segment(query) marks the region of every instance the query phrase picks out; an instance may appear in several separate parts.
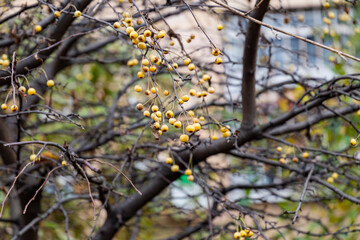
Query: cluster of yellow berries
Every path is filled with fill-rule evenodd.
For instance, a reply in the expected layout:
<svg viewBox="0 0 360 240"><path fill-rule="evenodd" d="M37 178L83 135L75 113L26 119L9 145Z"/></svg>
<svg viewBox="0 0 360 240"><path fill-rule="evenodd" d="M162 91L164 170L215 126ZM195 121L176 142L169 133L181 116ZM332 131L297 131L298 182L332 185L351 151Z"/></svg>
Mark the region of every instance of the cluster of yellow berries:
<svg viewBox="0 0 360 240"><path fill-rule="evenodd" d="M279 161L281 164L285 164L286 163L286 159L285 157L281 157L279 160ZM300 162L299 161L298 157L294 156L293 158L292 156L292 162L296 163ZM307 158L309 157L309 153L307 152L303 152L302 155L303 158ZM283 150L284 149L280 146L279 145L276 149L277 152L281 153Z"/></svg>
<svg viewBox="0 0 360 240"><path fill-rule="evenodd" d="M335 182L333 181L338 178L338 173L334 172L333 174L332 172L332 176L327 178L327 182L331 184Z"/></svg>
<svg viewBox="0 0 360 240"><path fill-rule="evenodd" d="M172 163L174 163L173 159L171 157L167 157L165 161L168 165L173 164L171 167L171 171L174 172L178 172L180 168L179 165L175 164ZM185 170L184 173L187 177L188 181L192 182L194 180L194 176L192 174L192 170L188 168L188 169Z"/></svg>
<svg viewBox="0 0 360 240"><path fill-rule="evenodd" d="M2 66L2 68L5 68L9 66L10 64L10 60L9 60L7 55L6 54L2 54L0 61L0 66Z"/></svg>
<svg viewBox="0 0 360 240"><path fill-rule="evenodd" d="M234 237L235 239L246 240L244 239L248 238L252 237L254 233L250 230L249 229L245 229L245 230L238 231L234 233Z"/></svg>

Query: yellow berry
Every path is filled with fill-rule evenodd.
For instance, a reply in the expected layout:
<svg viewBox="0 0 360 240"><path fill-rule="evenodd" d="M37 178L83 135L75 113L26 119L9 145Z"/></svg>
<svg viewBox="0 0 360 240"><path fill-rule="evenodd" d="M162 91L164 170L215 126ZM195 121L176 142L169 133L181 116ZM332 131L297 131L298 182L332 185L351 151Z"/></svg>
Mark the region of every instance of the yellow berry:
<svg viewBox="0 0 360 240"><path fill-rule="evenodd" d="M11 107L11 111L14 112L16 112L18 110L18 106L16 105L12 105Z"/></svg>
<svg viewBox="0 0 360 240"><path fill-rule="evenodd" d="M178 64L176 63L174 63L172 64L173 68L177 69L178 68Z"/></svg>
<svg viewBox="0 0 360 240"><path fill-rule="evenodd" d="M120 23L119 22L115 22L114 21L113 26L115 29L119 29L120 27Z"/></svg>
<svg viewBox="0 0 360 240"><path fill-rule="evenodd" d="M204 74L202 78L204 81L207 81L211 79L210 75L206 74Z"/></svg>
<svg viewBox="0 0 360 240"><path fill-rule="evenodd" d="M29 88L28 91L28 95L30 95L31 96L36 94L36 90L33 88Z"/></svg>
<svg viewBox="0 0 360 240"><path fill-rule="evenodd" d="M194 180L194 176L193 175L189 175L188 177L187 175L187 179L190 183L191 182Z"/></svg>
<svg viewBox="0 0 360 240"><path fill-rule="evenodd" d="M53 80L48 80L46 84L48 85L46 86L50 88L53 87L55 84Z"/></svg>
<svg viewBox="0 0 360 240"><path fill-rule="evenodd" d="M169 124L171 125L175 125L174 124L176 121L176 119L174 118L170 118L169 120ZM181 124L181 123L180 122L180 124Z"/></svg>
<svg viewBox="0 0 360 240"><path fill-rule="evenodd" d="M133 27L128 27L126 28L126 32L129 36L129 34L135 31Z"/></svg>
<svg viewBox="0 0 360 240"><path fill-rule="evenodd" d="M186 58L183 63L185 64L183 65L189 65L191 63L191 59L190 58Z"/></svg>
<svg viewBox="0 0 360 240"><path fill-rule="evenodd" d="M215 90L213 87L209 87L208 90L209 93L212 94L216 91Z"/></svg>
<svg viewBox="0 0 360 240"><path fill-rule="evenodd" d="M67 164L68 163L64 160L61 162L62 166L66 166Z"/></svg>
<svg viewBox="0 0 360 240"><path fill-rule="evenodd" d="M173 163L173 159L171 157L167 157L165 161L167 164L172 164Z"/></svg>
<svg viewBox="0 0 360 240"><path fill-rule="evenodd" d="M195 96L196 94L196 90L194 89L190 89L189 93L191 96Z"/></svg>
<svg viewBox="0 0 360 240"><path fill-rule="evenodd" d="M188 65L188 69L191 71L195 70L196 66L195 68L195 65L192 63Z"/></svg>
<svg viewBox="0 0 360 240"><path fill-rule="evenodd" d="M240 232L235 232L233 236L234 236L235 239L240 239L241 235Z"/></svg>
<svg viewBox="0 0 360 240"><path fill-rule="evenodd" d="M183 95L181 99L185 102L189 101L189 99L190 99L188 95Z"/></svg>
<svg viewBox="0 0 360 240"><path fill-rule="evenodd" d="M307 158L309 156L308 152L304 152L302 156L304 157L302 158Z"/></svg>
<svg viewBox="0 0 360 240"><path fill-rule="evenodd" d="M330 7L330 6L329 2L324 2L323 5L324 8L326 9Z"/></svg>
<svg viewBox="0 0 360 240"><path fill-rule="evenodd" d="M77 18L81 16L82 13L81 12L77 10L76 12L75 10L74 17L76 17Z"/></svg>
<svg viewBox="0 0 360 240"><path fill-rule="evenodd" d="M292 161L295 163L296 163L300 160L296 157L293 157Z"/></svg>
<svg viewBox="0 0 360 240"><path fill-rule="evenodd" d="M195 131L195 127L193 125L189 125L186 127L186 131L190 133L193 133Z"/></svg>
<svg viewBox="0 0 360 240"><path fill-rule="evenodd" d="M200 121L204 121L205 119L202 115L199 119Z"/></svg>
<svg viewBox="0 0 360 240"><path fill-rule="evenodd" d="M139 105L138 103L136 107L137 109L137 110L141 111L143 108L143 104L139 103Z"/></svg>
<svg viewBox="0 0 360 240"><path fill-rule="evenodd" d="M337 179L338 177L338 173L334 172L332 175L333 180L334 179Z"/></svg>
<svg viewBox="0 0 360 240"><path fill-rule="evenodd" d="M218 56L220 54L220 50L218 49L213 49L212 52L213 57L214 56Z"/></svg>
<svg viewBox="0 0 360 240"><path fill-rule="evenodd" d="M223 25L219 24L217 26L217 30L221 31L223 29Z"/></svg>
<svg viewBox="0 0 360 240"><path fill-rule="evenodd" d="M174 123L174 127L177 128L181 128L181 124L182 126L181 121L177 121Z"/></svg>
<svg viewBox="0 0 360 240"><path fill-rule="evenodd" d="M246 236L247 237L252 237L253 236L253 232L251 231L249 231Z"/></svg>
<svg viewBox="0 0 360 240"><path fill-rule="evenodd" d="M154 129L159 129L160 127L160 123L159 122L155 122L153 126L156 128Z"/></svg>
<svg viewBox="0 0 360 240"><path fill-rule="evenodd" d="M166 117L168 118L172 118L174 114L173 111L170 110L166 112Z"/></svg>
<svg viewBox="0 0 360 240"><path fill-rule="evenodd" d="M157 88L153 87L150 89L151 93L156 94L157 90Z"/></svg>
<svg viewBox="0 0 360 240"><path fill-rule="evenodd" d="M166 31L165 30L161 30L160 32L159 30L158 37L160 38L164 38L166 34Z"/></svg>
<svg viewBox="0 0 360 240"><path fill-rule="evenodd" d="M334 180L332 177L328 177L330 178L327 178L327 182L331 184L335 181Z"/></svg>
<svg viewBox="0 0 360 240"><path fill-rule="evenodd" d="M174 165L171 167L171 171L174 172L178 172L179 170L179 166L178 165Z"/></svg>
<svg viewBox="0 0 360 240"><path fill-rule="evenodd" d="M141 49L146 49L146 44L144 42L140 42L138 45L138 48Z"/></svg>
<svg viewBox="0 0 360 240"><path fill-rule="evenodd" d="M201 93L203 97L205 97L209 94L205 91L202 91Z"/></svg>
<svg viewBox="0 0 360 240"><path fill-rule="evenodd" d="M41 32L42 30L42 26L40 25L36 25L35 28L36 33L37 32Z"/></svg>
<svg viewBox="0 0 360 240"><path fill-rule="evenodd" d="M153 112L157 112L159 109L157 105L153 105L151 109L152 109Z"/></svg>
<svg viewBox="0 0 360 240"><path fill-rule="evenodd" d="M218 64L222 64L223 60L222 62L222 58L218 57L215 59L215 63Z"/></svg>
<svg viewBox="0 0 360 240"><path fill-rule="evenodd" d="M143 79L145 76L144 72L140 71L137 73L137 77L140 79Z"/></svg>
<svg viewBox="0 0 360 240"><path fill-rule="evenodd" d="M26 88L24 86L20 86L18 89L19 92L25 93L26 92Z"/></svg>
<svg viewBox="0 0 360 240"><path fill-rule="evenodd" d="M323 17L323 22L326 24L331 24L331 20L329 18L325 17Z"/></svg>
<svg viewBox="0 0 360 240"><path fill-rule="evenodd" d="M280 158L279 161L282 165L283 164L285 163L285 159L284 158Z"/></svg>
<svg viewBox="0 0 360 240"><path fill-rule="evenodd" d="M30 161L34 161L36 157L36 154L31 154L30 157ZM37 157L36 162L38 159Z"/></svg>
<svg viewBox="0 0 360 240"><path fill-rule="evenodd" d="M168 126L166 125L162 125L161 130L163 132L167 132L168 130Z"/></svg>
<svg viewBox="0 0 360 240"><path fill-rule="evenodd" d="M150 62L149 61L148 59L143 59L141 63L143 64L141 65L148 66Z"/></svg>
<svg viewBox="0 0 360 240"><path fill-rule="evenodd" d="M135 91L137 92L141 92L142 91L142 87L138 85L137 84L134 88Z"/></svg>
<svg viewBox="0 0 360 240"><path fill-rule="evenodd" d="M163 117L162 116L162 115L161 111L158 111L154 114L159 118Z"/></svg>
<svg viewBox="0 0 360 240"><path fill-rule="evenodd" d="M60 11L55 11L54 14L55 17L58 18L60 17L61 13Z"/></svg>
<svg viewBox="0 0 360 240"><path fill-rule="evenodd" d="M223 137L225 137L225 138L230 136L231 134L231 132L229 131L227 131L223 133Z"/></svg>
<svg viewBox="0 0 360 240"><path fill-rule="evenodd" d="M164 95L167 96L171 93L167 90L164 90Z"/></svg>
<svg viewBox="0 0 360 240"><path fill-rule="evenodd" d="M173 45L175 44L174 41L172 41L168 44L171 46L175 46Z"/></svg>
<svg viewBox="0 0 360 240"><path fill-rule="evenodd" d="M194 123L193 125L195 129L195 131L197 131L201 130L201 125L198 123Z"/></svg>
<svg viewBox="0 0 360 240"><path fill-rule="evenodd" d="M275 149L279 152L282 152L282 147L279 146Z"/></svg>
<svg viewBox="0 0 360 240"><path fill-rule="evenodd" d="M158 58L157 56L151 56L150 60L151 60L152 63L157 63L159 59Z"/></svg>
<svg viewBox="0 0 360 240"><path fill-rule="evenodd" d="M191 175L192 175L192 170L190 169L186 169L184 173L184 174L188 176Z"/></svg>
<svg viewBox="0 0 360 240"><path fill-rule="evenodd" d="M129 17L127 17L123 20L128 24L130 24L132 21L133 20Z"/></svg>
<svg viewBox="0 0 360 240"><path fill-rule="evenodd" d="M7 110L8 107L7 104L3 103L1 106L2 111L3 110Z"/></svg>
<svg viewBox="0 0 360 240"><path fill-rule="evenodd" d="M150 95L151 91L150 93L150 90L146 90L144 93L146 94L144 95Z"/></svg>
<svg viewBox="0 0 360 240"><path fill-rule="evenodd" d="M129 35L131 39L136 39L138 37L138 33L136 31L132 31Z"/></svg>
<svg viewBox="0 0 360 240"><path fill-rule="evenodd" d="M143 113L145 117L149 117L150 116L150 112L146 110L147 111L143 111L145 112Z"/></svg>
<svg viewBox="0 0 360 240"><path fill-rule="evenodd" d="M189 136L185 134L180 135L180 138L179 138L181 142L185 143L189 141Z"/></svg>
<svg viewBox="0 0 360 240"><path fill-rule="evenodd" d="M353 138L350 140L351 145L354 146L357 144L357 140Z"/></svg>
<svg viewBox="0 0 360 240"><path fill-rule="evenodd" d="M130 13L128 12L123 12L123 17L126 18L130 17Z"/></svg>
<svg viewBox="0 0 360 240"><path fill-rule="evenodd" d="M144 33L145 38L146 37L150 37L152 33L151 32L150 30L145 30Z"/></svg>
<svg viewBox="0 0 360 240"><path fill-rule="evenodd" d="M211 136L211 140L213 140L213 141L217 140L217 136L213 135Z"/></svg>

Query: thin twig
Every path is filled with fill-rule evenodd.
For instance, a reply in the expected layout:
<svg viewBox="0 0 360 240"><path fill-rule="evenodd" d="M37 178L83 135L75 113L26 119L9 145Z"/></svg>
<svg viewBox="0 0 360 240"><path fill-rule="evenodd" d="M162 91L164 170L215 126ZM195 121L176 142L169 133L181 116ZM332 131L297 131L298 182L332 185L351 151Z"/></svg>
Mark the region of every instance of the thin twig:
<svg viewBox="0 0 360 240"><path fill-rule="evenodd" d="M302 202L305 196L308 186L310 180L314 169L314 165L312 165L306 180L304 186L301 196L299 200L299 203L297 208L295 212L294 219L293 217L292 224L294 224L295 223L298 216L298 214L301 208Z"/></svg>

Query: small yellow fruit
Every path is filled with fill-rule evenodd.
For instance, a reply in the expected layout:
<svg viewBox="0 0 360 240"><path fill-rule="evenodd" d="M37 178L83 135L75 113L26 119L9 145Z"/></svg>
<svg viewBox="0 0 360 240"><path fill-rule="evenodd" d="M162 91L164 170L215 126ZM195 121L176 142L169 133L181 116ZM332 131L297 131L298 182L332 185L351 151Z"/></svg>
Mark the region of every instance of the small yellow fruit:
<svg viewBox="0 0 360 240"><path fill-rule="evenodd" d="M240 239L241 235L240 232L235 232L233 236L234 236L235 239Z"/></svg>
<svg viewBox="0 0 360 240"><path fill-rule="evenodd" d="M296 157L293 157L292 161L295 163L296 163L300 160Z"/></svg>
<svg viewBox="0 0 360 240"><path fill-rule="evenodd" d="M218 57L215 59L215 63L218 64L222 64L223 60L222 62L222 58Z"/></svg>
<svg viewBox="0 0 360 240"><path fill-rule="evenodd" d="M46 86L50 88L53 87L55 84L53 80L48 80L46 84L48 85Z"/></svg>
<svg viewBox="0 0 360 240"><path fill-rule="evenodd" d="M217 26L217 30L221 31L223 29L223 25L222 24L218 24Z"/></svg>
<svg viewBox="0 0 360 240"><path fill-rule="evenodd" d="M138 45L138 48L144 50L142 49L146 49L146 44L144 42L140 42Z"/></svg>
<svg viewBox="0 0 360 240"><path fill-rule="evenodd" d="M55 17L58 18L60 17L61 13L60 11L55 11L54 14Z"/></svg>
<svg viewBox="0 0 360 240"><path fill-rule="evenodd" d="M166 34L166 31L165 30L161 30L160 32L159 30L158 37L160 38L164 38Z"/></svg>
<svg viewBox="0 0 360 240"><path fill-rule="evenodd" d="M31 96L36 94L36 90L33 88L29 88L28 91L28 95L30 95Z"/></svg>
<svg viewBox="0 0 360 240"><path fill-rule="evenodd" d="M145 117L149 117L150 116L150 112L146 110L145 112L144 110L144 115Z"/></svg>
<svg viewBox="0 0 360 240"><path fill-rule="evenodd" d="M153 87L150 89L151 93L156 94L157 90L157 88Z"/></svg>
<svg viewBox="0 0 360 240"><path fill-rule="evenodd" d="M128 24L132 23L132 19L129 17L127 17L123 20Z"/></svg>
<svg viewBox="0 0 360 240"><path fill-rule="evenodd" d="M326 24L331 24L331 20L329 18L325 17L323 17L323 22Z"/></svg>
<svg viewBox="0 0 360 240"><path fill-rule="evenodd" d="M155 122L153 126L156 128L154 129L159 129L160 127L160 123L159 122Z"/></svg>
<svg viewBox="0 0 360 240"><path fill-rule="evenodd" d="M140 103L136 105L137 110L141 111L143 108L143 104Z"/></svg>
<svg viewBox="0 0 360 240"><path fill-rule="evenodd" d="M151 109L152 109L153 112L157 112L159 109L160 108L156 105L153 105Z"/></svg>
<svg viewBox="0 0 360 240"><path fill-rule="evenodd" d="M133 27L128 27L126 28L126 32L129 36L129 34L135 31Z"/></svg>
<svg viewBox="0 0 360 240"><path fill-rule="evenodd" d="M195 68L195 65L192 63L188 65L188 69L191 71L195 70L196 66Z"/></svg>
<svg viewBox="0 0 360 240"><path fill-rule="evenodd" d="M171 93L167 90L164 90L164 95L167 96Z"/></svg>
<svg viewBox="0 0 360 240"><path fill-rule="evenodd" d="M189 99L190 99L188 95L183 95L181 99L185 102L189 101Z"/></svg>
<svg viewBox="0 0 360 240"><path fill-rule="evenodd" d="M251 231L249 231L246 236L247 237L252 237L254 233Z"/></svg>
<svg viewBox="0 0 360 240"><path fill-rule="evenodd" d="M201 121L205 121L205 119L202 115L199 119Z"/></svg>
<svg viewBox="0 0 360 240"><path fill-rule="evenodd" d="M183 104L184 102L181 98L179 101L179 104Z"/></svg>
<svg viewBox="0 0 360 240"><path fill-rule="evenodd" d="M205 91L202 91L201 93L203 97L205 97L209 94Z"/></svg>
<svg viewBox="0 0 360 240"><path fill-rule="evenodd" d="M217 136L213 135L211 136L211 140L213 140L213 141L217 140Z"/></svg>
<svg viewBox="0 0 360 240"><path fill-rule="evenodd" d="M357 140L353 138L350 140L351 145L354 146L357 144Z"/></svg>
<svg viewBox="0 0 360 240"><path fill-rule="evenodd" d="M194 89L190 89L189 93L191 96L195 96L196 94L196 90Z"/></svg>
<svg viewBox="0 0 360 240"><path fill-rule="evenodd" d="M137 45L139 42L140 41L136 38L134 39L132 39L132 43L133 45Z"/></svg>
<svg viewBox="0 0 360 240"><path fill-rule="evenodd" d="M328 177L330 178L327 178L327 182L330 184L331 184L335 181L334 180L332 177Z"/></svg>
<svg viewBox="0 0 360 240"><path fill-rule="evenodd" d="M170 46L174 46L175 45L174 41L171 41L169 44Z"/></svg>
<svg viewBox="0 0 360 240"><path fill-rule="evenodd" d="M150 95L151 91L150 93L150 90L146 90L144 93L146 94L144 95Z"/></svg>
<svg viewBox="0 0 360 240"><path fill-rule="evenodd" d="M145 38L146 37L150 37L152 34L150 30L145 30L144 33Z"/></svg>
<svg viewBox="0 0 360 240"><path fill-rule="evenodd" d="M37 161L40 159L35 157L37 156L35 155L37 154L31 154L30 157L30 161L35 161L33 160ZM34 159L36 158L36 160Z"/></svg>
<svg viewBox="0 0 360 240"><path fill-rule="evenodd" d="M42 26L40 25L36 25L35 28L36 33L37 32L41 32L42 30Z"/></svg>
<svg viewBox="0 0 360 240"><path fill-rule="evenodd" d="M193 133L195 131L195 127L193 125L189 125L186 127L186 131L190 133Z"/></svg>
<svg viewBox="0 0 360 240"><path fill-rule="evenodd" d="M136 39L138 37L138 33L136 31L132 31L129 35L131 39Z"/></svg>
<svg viewBox="0 0 360 240"><path fill-rule="evenodd" d="M174 124L176 121L176 119L174 118L170 118L169 120L169 124L171 125L175 125Z"/></svg>
<svg viewBox="0 0 360 240"><path fill-rule="evenodd" d="M183 61L184 65L189 65L191 63L191 59L189 58L187 58Z"/></svg>
<svg viewBox="0 0 360 240"><path fill-rule="evenodd" d="M282 147L279 146L275 149L279 152L282 152L283 148L282 150Z"/></svg>
<svg viewBox="0 0 360 240"><path fill-rule="evenodd" d="M337 179L338 177L338 173L334 172L332 175L333 180L334 179Z"/></svg>
<svg viewBox="0 0 360 240"><path fill-rule="evenodd" d="M162 115L161 111L158 111L154 114L159 118L163 117L162 116Z"/></svg>
<svg viewBox="0 0 360 240"><path fill-rule="evenodd" d="M8 107L7 104L3 103L1 106L2 111L3 110L7 110Z"/></svg>
<svg viewBox="0 0 360 240"><path fill-rule="evenodd" d="M220 54L220 50L218 49L213 49L212 52L213 57L214 56L218 56Z"/></svg>
<svg viewBox="0 0 360 240"><path fill-rule="evenodd" d="M209 93L212 94L216 91L215 90L213 87L209 87L208 90Z"/></svg>
<svg viewBox="0 0 360 240"><path fill-rule="evenodd" d="M81 16L82 12L81 14L81 11L77 11L79 10L75 11L74 16L75 17L77 18Z"/></svg>
<svg viewBox="0 0 360 240"><path fill-rule="evenodd" d="M168 130L168 126L166 125L162 125L161 130L163 132L167 132Z"/></svg>
<svg viewBox="0 0 360 240"><path fill-rule="evenodd" d="M16 112L18 110L18 106L16 105L12 105L11 107L11 111L14 112Z"/></svg>
<svg viewBox="0 0 360 240"><path fill-rule="evenodd" d="M247 234L245 230L241 230L240 232L240 236L243 237L245 237Z"/></svg>
<svg viewBox="0 0 360 240"><path fill-rule="evenodd" d="M189 175L188 177L187 175L187 180L190 182L194 181L194 176L193 175Z"/></svg>
<svg viewBox="0 0 360 240"><path fill-rule="evenodd" d="M197 131L201 130L201 125L198 123L194 123L193 125L195 129L195 131Z"/></svg>
<svg viewBox="0 0 360 240"><path fill-rule="evenodd" d="M181 128L181 124L182 126L181 121L175 121L174 126L176 128Z"/></svg>
<svg viewBox="0 0 360 240"><path fill-rule="evenodd" d="M335 13L331 11L328 12L328 16L330 19L334 19L335 17Z"/></svg>
<svg viewBox="0 0 360 240"><path fill-rule="evenodd" d="M323 5L324 8L327 9L330 7L330 3L328 2L324 2Z"/></svg>
<svg viewBox="0 0 360 240"><path fill-rule="evenodd" d="M299 22L303 22L304 20L304 15L302 14L298 16L298 20Z"/></svg>
<svg viewBox="0 0 360 240"><path fill-rule="evenodd" d="M184 174L188 176L191 175L192 175L192 170L190 169L186 169L184 173Z"/></svg>
<svg viewBox="0 0 360 240"><path fill-rule="evenodd" d="M135 91L137 92L141 92L142 91L142 87L140 85L136 85L134 88Z"/></svg>
<svg viewBox="0 0 360 240"><path fill-rule="evenodd" d="M159 59L158 58L157 56L151 56L150 60L151 60L152 63L157 63Z"/></svg>
<svg viewBox="0 0 360 240"><path fill-rule="evenodd" d="M173 159L171 157L167 157L165 161L167 164L172 164L173 163Z"/></svg>
<svg viewBox="0 0 360 240"><path fill-rule="evenodd" d="M284 158L280 158L279 161L282 165L283 164L285 163L285 159Z"/></svg>
<svg viewBox="0 0 360 240"><path fill-rule="evenodd" d="M143 72L148 72L149 71L149 67L145 66L143 66L142 69Z"/></svg>
<svg viewBox="0 0 360 240"><path fill-rule="evenodd" d="M203 75L202 79L205 81L207 81L211 79L210 75L206 74L204 75Z"/></svg>
<svg viewBox="0 0 360 240"><path fill-rule="evenodd" d="M143 64L141 65L148 66L150 63L148 59L143 59L141 63Z"/></svg>
<svg viewBox="0 0 360 240"><path fill-rule="evenodd" d="M180 138L179 138L181 142L185 143L189 141L189 136L185 134L180 135Z"/></svg>
<svg viewBox="0 0 360 240"><path fill-rule="evenodd" d="M178 64L177 63L173 63L172 65L174 69L177 69L178 68Z"/></svg>
<svg viewBox="0 0 360 240"><path fill-rule="evenodd" d="M168 118L172 118L174 114L173 111L170 110L166 112L166 117Z"/></svg>
<svg viewBox="0 0 360 240"><path fill-rule="evenodd" d="M66 166L67 164L68 163L64 160L61 162L62 166Z"/></svg>
<svg viewBox="0 0 360 240"><path fill-rule="evenodd" d="M130 17L130 13L128 12L123 12L123 17L126 18Z"/></svg>
<svg viewBox="0 0 360 240"><path fill-rule="evenodd" d="M223 137L225 137L225 138L230 136L231 134L231 132L229 131L227 131L223 133Z"/></svg>
<svg viewBox="0 0 360 240"><path fill-rule="evenodd" d="M26 88L24 86L20 86L18 89L19 92L25 93L26 92Z"/></svg>
<svg viewBox="0 0 360 240"><path fill-rule="evenodd" d="M119 22L115 22L114 21L113 26L115 29L119 29L121 25L120 24Z"/></svg>
<svg viewBox="0 0 360 240"><path fill-rule="evenodd" d="M188 110L188 115L189 117L193 117L195 115L194 111L190 110L189 112Z"/></svg>
<svg viewBox="0 0 360 240"><path fill-rule="evenodd" d="M304 157L302 158L308 158L309 156L308 152L304 152L302 156Z"/></svg>
<svg viewBox="0 0 360 240"><path fill-rule="evenodd" d="M140 79L143 79L145 76L144 72L140 71L137 73L137 77Z"/></svg>
<svg viewBox="0 0 360 240"><path fill-rule="evenodd" d="M171 171L174 172L178 172L179 170L179 166L178 165L174 165L171 167Z"/></svg>

